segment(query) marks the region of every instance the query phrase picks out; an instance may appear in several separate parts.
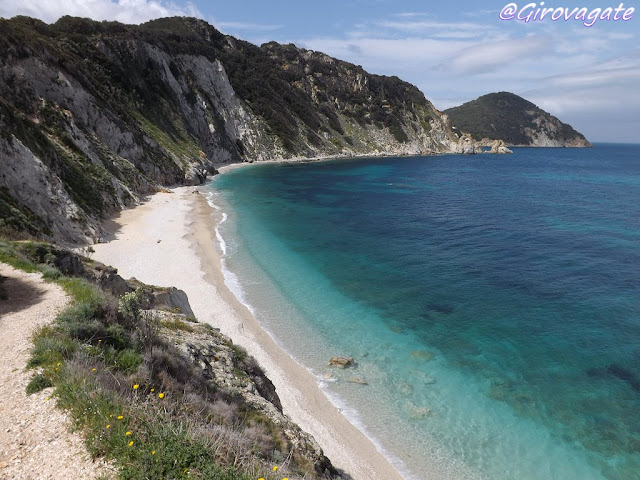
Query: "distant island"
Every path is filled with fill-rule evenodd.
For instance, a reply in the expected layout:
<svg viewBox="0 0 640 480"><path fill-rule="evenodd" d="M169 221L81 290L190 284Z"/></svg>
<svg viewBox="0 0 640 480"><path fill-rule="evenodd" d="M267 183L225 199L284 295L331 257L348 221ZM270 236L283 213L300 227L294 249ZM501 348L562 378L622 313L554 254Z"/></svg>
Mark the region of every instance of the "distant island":
<svg viewBox="0 0 640 480"><path fill-rule="evenodd" d="M541 109L531 102L517 95L507 92L498 92L481 96L477 99L456 107L450 108L444 111L449 117L451 125L463 132L471 134L474 140L480 141L484 139L500 139L510 146L559 147L591 147L590 142L570 125L562 122L557 118Z"/></svg>

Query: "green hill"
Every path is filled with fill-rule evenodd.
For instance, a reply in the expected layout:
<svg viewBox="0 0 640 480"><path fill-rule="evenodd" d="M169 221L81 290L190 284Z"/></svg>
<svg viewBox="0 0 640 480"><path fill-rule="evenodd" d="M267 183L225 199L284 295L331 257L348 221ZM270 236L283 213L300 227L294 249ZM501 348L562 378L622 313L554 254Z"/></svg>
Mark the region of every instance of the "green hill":
<svg viewBox="0 0 640 480"><path fill-rule="evenodd" d="M584 136L566 124L525 99L509 92L500 92L485 95L459 106L443 111L450 117L451 125L471 134L474 139L479 140L484 138L495 139L502 139L509 145L552 147L590 147L591 145Z"/></svg>

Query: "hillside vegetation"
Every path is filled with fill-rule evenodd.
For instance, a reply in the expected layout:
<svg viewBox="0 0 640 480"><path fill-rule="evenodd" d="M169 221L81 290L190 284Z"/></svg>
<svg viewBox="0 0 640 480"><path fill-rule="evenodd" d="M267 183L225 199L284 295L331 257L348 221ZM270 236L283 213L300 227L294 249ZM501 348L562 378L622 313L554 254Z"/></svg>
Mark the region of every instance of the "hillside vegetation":
<svg viewBox="0 0 640 480"><path fill-rule="evenodd" d="M441 115L416 87L397 78L369 74L359 67L316 52L271 42L260 47L223 34L203 21L191 18L163 18L138 26L65 17L50 25L26 16L0 21L0 157L0 230L6 234L52 239L63 243L94 242L101 238L100 219L138 202L140 196L168 185L201 183L218 166L234 162L300 157L435 153L458 151L458 137L444 122Z"/></svg>
<svg viewBox="0 0 640 480"><path fill-rule="evenodd" d="M450 108L444 111L449 117L452 125L464 132L470 133L475 140L490 139L503 139L508 145L523 146L564 147L587 147L591 146L584 136L566 124L525 99L509 92L500 92L485 95L457 107Z"/></svg>

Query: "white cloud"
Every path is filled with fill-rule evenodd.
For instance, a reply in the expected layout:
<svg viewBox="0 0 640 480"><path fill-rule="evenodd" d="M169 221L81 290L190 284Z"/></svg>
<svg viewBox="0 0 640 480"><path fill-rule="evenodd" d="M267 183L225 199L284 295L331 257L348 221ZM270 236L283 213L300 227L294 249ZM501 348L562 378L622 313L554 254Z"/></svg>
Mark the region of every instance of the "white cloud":
<svg viewBox="0 0 640 480"><path fill-rule="evenodd" d="M552 37L532 35L520 38L480 44L469 47L459 52L441 66L444 70L456 74L466 74L483 73L500 69L515 62L522 61L529 62L531 58L538 58L542 55L549 54L552 46Z"/></svg>
<svg viewBox="0 0 640 480"><path fill-rule="evenodd" d="M135 24L142 23L157 18L172 16L185 16L202 17L201 13L194 4L179 5L161 0L59 0L55 1L45 0L23 0L19 2L8 1L0 2L0 17L10 18L17 15L24 15L40 19L46 22L51 23L66 15L91 18L95 20L114 20L124 23Z"/></svg>

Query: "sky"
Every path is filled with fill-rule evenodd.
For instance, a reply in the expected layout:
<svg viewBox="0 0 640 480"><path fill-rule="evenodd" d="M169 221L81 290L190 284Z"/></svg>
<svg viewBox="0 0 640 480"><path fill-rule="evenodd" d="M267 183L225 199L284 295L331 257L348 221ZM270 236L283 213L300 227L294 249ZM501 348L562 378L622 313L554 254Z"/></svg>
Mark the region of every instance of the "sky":
<svg viewBox="0 0 640 480"><path fill-rule="evenodd" d="M88 17L98 20L115 20L127 23L141 23L157 17L180 15L202 18L223 32L259 45L268 41L295 44L299 47L320 51L364 67L370 73L397 76L416 85L440 111L492 92L509 91L522 96L571 125L593 142L617 142L640 143L640 3L636 0L547 0L536 2L497 0L454 0L437 2L424 0L327 0L321 1L185 0L0 0L0 17L8 18L18 15L29 15L50 23L65 15ZM614 11L608 19L598 19L591 27L589 19L550 19L554 12L570 14L577 7L586 7L587 15L621 7L616 21ZM532 18L538 8L553 8L543 20ZM515 3L515 15L507 9ZM525 19L530 13L530 21L518 20L518 15ZM621 18L625 11L628 19Z"/></svg>

